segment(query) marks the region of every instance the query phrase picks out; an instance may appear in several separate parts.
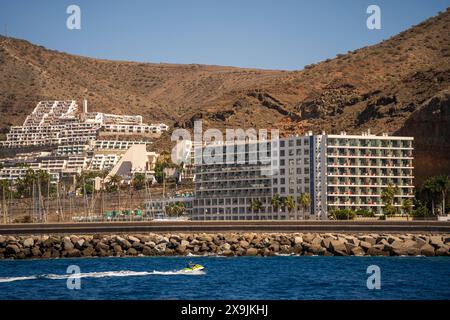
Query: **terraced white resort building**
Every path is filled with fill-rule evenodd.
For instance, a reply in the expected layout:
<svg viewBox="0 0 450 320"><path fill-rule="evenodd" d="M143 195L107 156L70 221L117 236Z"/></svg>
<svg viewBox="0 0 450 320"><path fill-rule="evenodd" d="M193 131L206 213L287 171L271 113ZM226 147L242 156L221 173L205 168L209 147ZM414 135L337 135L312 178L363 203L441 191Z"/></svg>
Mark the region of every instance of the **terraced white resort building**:
<svg viewBox="0 0 450 320"><path fill-rule="evenodd" d="M192 215L193 220L252 220L271 219L276 220L305 218L310 219L326 219L331 211L339 209L366 209L376 214L382 212L381 192L389 185L397 186L398 190L395 196L394 206L401 207L403 199L413 198L413 138L364 133L360 135L348 135L344 132L338 135L330 135L324 134L314 135L310 131L307 135L282 138L276 143L267 143L268 149L272 156L271 163L278 167L271 175L267 175L267 165L259 160L255 163L229 163L224 162L211 164L200 163L195 165L195 194ZM282 198L292 196L297 203L297 208L290 212L282 206L275 208L271 205L273 195L278 195ZM309 208L304 211L297 201L302 192L308 194L311 200ZM245 147L245 160L254 150L247 141ZM252 200L258 200L261 205L260 210L251 210ZM227 147L223 146L222 151Z"/></svg>

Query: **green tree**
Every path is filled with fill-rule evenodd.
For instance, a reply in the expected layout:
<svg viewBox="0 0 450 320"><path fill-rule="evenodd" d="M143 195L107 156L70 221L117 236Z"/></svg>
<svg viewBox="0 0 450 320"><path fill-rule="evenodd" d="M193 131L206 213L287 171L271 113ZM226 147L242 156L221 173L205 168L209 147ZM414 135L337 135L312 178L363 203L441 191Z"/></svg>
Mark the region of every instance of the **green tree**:
<svg viewBox="0 0 450 320"><path fill-rule="evenodd" d="M250 206L250 210L253 212L259 212L262 208L262 202L258 199L252 199Z"/></svg>
<svg viewBox="0 0 450 320"><path fill-rule="evenodd" d="M446 199L450 185L450 180L448 176L444 175L442 175L434 177L435 191L440 194L441 198L441 213L444 214L446 213Z"/></svg>
<svg viewBox="0 0 450 320"><path fill-rule="evenodd" d="M123 179L120 175L117 174L110 176L108 180L107 178L106 185L106 191L109 192L113 192L118 191L121 183Z"/></svg>
<svg viewBox="0 0 450 320"><path fill-rule="evenodd" d="M185 203L183 202L178 201L176 202L172 202L166 205L165 210L165 211L168 216L177 217L183 215L186 211Z"/></svg>
<svg viewBox="0 0 450 320"><path fill-rule="evenodd" d="M145 188L146 180L147 180L145 174L143 173L135 173L132 180L132 184L135 190L141 190Z"/></svg>
<svg viewBox="0 0 450 320"><path fill-rule="evenodd" d="M277 213L282 204L282 201L279 195L280 194L274 194L271 199L271 204L273 208Z"/></svg>
<svg viewBox="0 0 450 320"><path fill-rule="evenodd" d="M356 212L352 210L346 209L341 209L339 210L335 210L331 212L331 217L332 217L338 220L353 220L356 216Z"/></svg>
<svg viewBox="0 0 450 320"><path fill-rule="evenodd" d="M395 196L398 192L398 188L395 186L389 185L382 191L381 195L381 199L383 203L383 212L385 216L391 216L395 214L396 213L396 209L394 205Z"/></svg>
<svg viewBox="0 0 450 320"><path fill-rule="evenodd" d="M296 203L294 197L292 195L286 196L288 197L283 198L283 204L287 209L290 214L296 207Z"/></svg>
<svg viewBox="0 0 450 320"><path fill-rule="evenodd" d="M432 215L435 215L435 202L438 192L439 194L439 189L438 185L436 181L436 177L430 177L425 181L423 185L423 189L424 191L431 200Z"/></svg>
<svg viewBox="0 0 450 320"><path fill-rule="evenodd" d="M304 192L306 193L301 193L298 199L298 202L299 204L302 208L303 219L305 219L305 212L310 206L311 202L311 198L309 194L309 193Z"/></svg>
<svg viewBox="0 0 450 320"><path fill-rule="evenodd" d="M402 206L403 212L409 216L411 215L413 207L413 201L410 199L404 199L402 202Z"/></svg>

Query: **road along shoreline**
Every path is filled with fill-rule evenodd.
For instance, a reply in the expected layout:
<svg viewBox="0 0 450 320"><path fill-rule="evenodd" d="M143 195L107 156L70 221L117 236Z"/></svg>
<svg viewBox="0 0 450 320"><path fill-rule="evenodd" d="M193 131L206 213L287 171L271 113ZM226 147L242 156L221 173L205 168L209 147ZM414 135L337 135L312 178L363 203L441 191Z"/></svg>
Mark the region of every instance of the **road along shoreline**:
<svg viewBox="0 0 450 320"><path fill-rule="evenodd" d="M0 259L55 258L129 256L203 256L207 255L236 256L310 255L336 256L450 256L450 233L316 233L244 232L212 233L172 233L98 234L74 235L60 235L56 234L15 236L9 235L0 236Z"/></svg>
<svg viewBox="0 0 450 320"><path fill-rule="evenodd" d="M106 234L119 233L132 233L147 232L160 233L179 232L183 233L218 232L283 232L287 233L304 232L314 232L359 233L363 232L394 233L450 233L450 222L434 221L340 221L153 221L149 222L102 222L80 223L50 223L28 224L14 224L0 225L0 235L74 234L91 234L102 233Z"/></svg>

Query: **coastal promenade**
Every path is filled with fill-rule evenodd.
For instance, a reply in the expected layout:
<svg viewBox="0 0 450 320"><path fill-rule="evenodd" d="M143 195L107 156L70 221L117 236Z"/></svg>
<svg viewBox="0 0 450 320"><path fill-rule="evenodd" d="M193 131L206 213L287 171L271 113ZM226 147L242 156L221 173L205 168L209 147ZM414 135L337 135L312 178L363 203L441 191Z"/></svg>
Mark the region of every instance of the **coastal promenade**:
<svg viewBox="0 0 450 320"><path fill-rule="evenodd" d="M450 233L450 222L437 221L318 221L262 221L162 221L140 222L110 222L76 223L48 223L10 224L6 225L0 224L0 235L55 234L91 234L151 232L155 233L170 232L182 232L186 233L199 232L318 232L333 232L354 233L370 232L387 233Z"/></svg>

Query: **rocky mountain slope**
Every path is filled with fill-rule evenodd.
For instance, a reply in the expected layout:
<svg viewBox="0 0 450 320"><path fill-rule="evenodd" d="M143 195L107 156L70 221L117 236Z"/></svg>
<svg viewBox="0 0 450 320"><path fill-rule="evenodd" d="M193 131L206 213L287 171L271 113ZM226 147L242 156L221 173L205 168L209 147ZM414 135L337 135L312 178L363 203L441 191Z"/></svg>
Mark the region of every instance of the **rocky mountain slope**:
<svg viewBox="0 0 450 320"><path fill-rule="evenodd" d="M204 127L280 128L284 134L305 132L305 130L356 133L370 128L372 132L411 135L415 137L416 183L420 183L428 175L450 173L450 99L450 9L379 44L338 55L333 59L310 65L299 71L262 70L200 65L157 64L100 60L77 56L46 49L23 40L0 37L0 129L4 134L10 125L20 124L40 99L88 99L91 110L143 115L147 122L163 121L172 126L191 127L194 119L203 119ZM158 144L163 148L167 145L167 137Z"/></svg>

